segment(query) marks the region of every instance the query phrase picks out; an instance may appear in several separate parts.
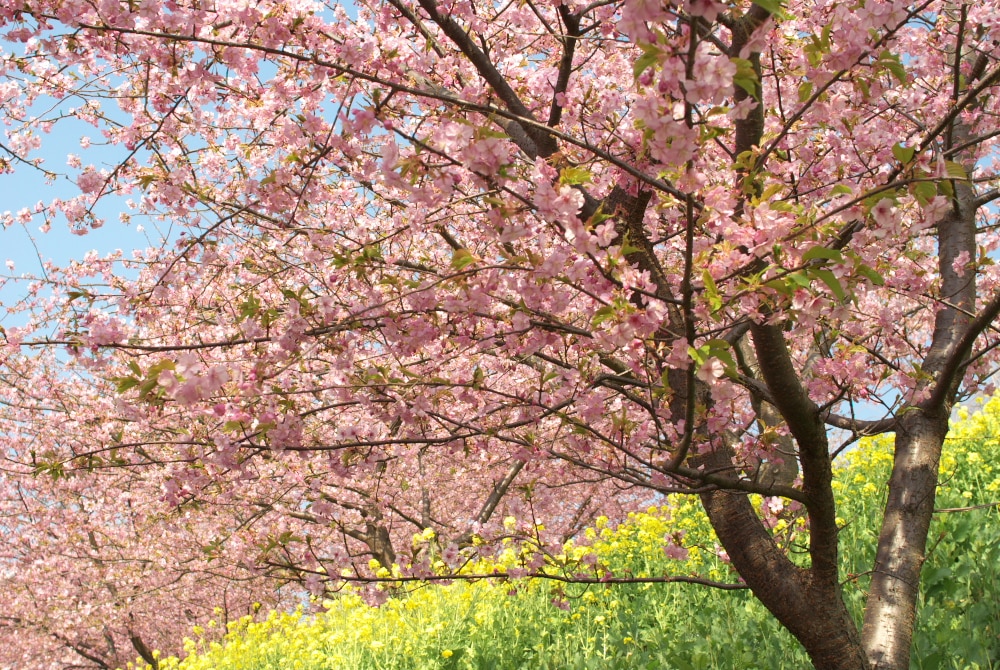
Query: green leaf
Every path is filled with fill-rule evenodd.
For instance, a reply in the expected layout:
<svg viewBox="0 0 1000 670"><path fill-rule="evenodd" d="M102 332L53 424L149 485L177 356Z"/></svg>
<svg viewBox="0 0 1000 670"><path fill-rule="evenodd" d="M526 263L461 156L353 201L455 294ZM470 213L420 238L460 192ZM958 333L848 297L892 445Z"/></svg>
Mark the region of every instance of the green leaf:
<svg viewBox="0 0 1000 670"><path fill-rule="evenodd" d="M809 273L818 278L826 284L835 295L839 301L844 302L849 298L840 282L834 274L829 270L821 268L810 268Z"/></svg>
<svg viewBox="0 0 1000 670"><path fill-rule="evenodd" d="M730 351L726 350L727 351L721 351L717 353L716 357L724 365L726 377L727 376L734 379L739 379L739 372L735 360Z"/></svg>
<svg viewBox="0 0 1000 670"><path fill-rule="evenodd" d="M783 189L784 184L780 183L772 183L766 187L763 191L755 200L759 203L768 201L777 193Z"/></svg>
<svg viewBox="0 0 1000 670"><path fill-rule="evenodd" d="M915 152L915 147L905 147L900 143L898 143L892 147L892 153L897 160L904 164L908 164L913 159Z"/></svg>
<svg viewBox="0 0 1000 670"><path fill-rule="evenodd" d="M229 421L224 424L222 428L223 432L232 433L241 433L244 429L243 423L239 421Z"/></svg>
<svg viewBox="0 0 1000 670"><path fill-rule="evenodd" d="M250 294L240 305L237 322L241 322L248 319L256 316L260 310L261 304L254 294Z"/></svg>
<svg viewBox="0 0 1000 670"><path fill-rule="evenodd" d="M871 267L863 263L859 263L856 268L856 271L860 274L866 277L876 286L883 286L885 282L884 277Z"/></svg>
<svg viewBox="0 0 1000 670"><path fill-rule="evenodd" d="M379 261L383 259L383 253L380 245L376 244L370 244L363 247L361 251L361 256L362 260L370 261L372 260Z"/></svg>
<svg viewBox="0 0 1000 670"><path fill-rule="evenodd" d="M476 262L476 257L467 249L461 248L454 251L451 262L453 268L460 271Z"/></svg>
<svg viewBox="0 0 1000 670"><path fill-rule="evenodd" d="M590 229L609 219L613 218L612 215L605 213L599 208L586 222L586 227Z"/></svg>
<svg viewBox="0 0 1000 670"><path fill-rule="evenodd" d="M791 286L789 282L781 279L773 279L764 283L764 285L784 295L790 296L794 291L794 287Z"/></svg>
<svg viewBox="0 0 1000 670"><path fill-rule="evenodd" d="M567 185L580 185L592 182L592 173L584 167L567 167L560 171L560 183Z"/></svg>
<svg viewBox="0 0 1000 670"><path fill-rule="evenodd" d="M800 103L804 103L812 96L814 85L812 81L806 81L799 85L798 90L798 99Z"/></svg>
<svg viewBox="0 0 1000 670"><path fill-rule="evenodd" d="M962 181L967 181L969 178L963 166L959 163L951 161L946 161L945 164L946 172L949 178Z"/></svg>
<svg viewBox="0 0 1000 670"><path fill-rule="evenodd" d="M661 59L661 53L659 49L652 45L640 45L644 52L635 62L633 66L633 75L636 80L641 76L643 72L656 64Z"/></svg>
<svg viewBox="0 0 1000 670"><path fill-rule="evenodd" d="M831 189L830 193L830 197L834 197L838 195L846 194L848 195L853 194L853 190L849 186L842 184L837 184Z"/></svg>
<svg viewBox="0 0 1000 670"><path fill-rule="evenodd" d="M688 349L688 353L691 358L695 363L697 365L702 365L706 361L706 357L707 351L703 350L703 348L696 349L689 346Z"/></svg>
<svg viewBox="0 0 1000 670"><path fill-rule="evenodd" d="M826 52L830 52L830 38L832 34L832 25L828 23L822 28L821 33L821 37L819 38L819 42L822 48Z"/></svg>
<svg viewBox="0 0 1000 670"><path fill-rule="evenodd" d="M886 50L881 53L878 59L877 63L881 65L885 68L890 71L893 77L897 79L900 84L905 84L907 80L906 70L902 63L898 54L894 54Z"/></svg>
<svg viewBox="0 0 1000 670"><path fill-rule="evenodd" d="M281 290L283 296L288 300L297 302L304 311L308 311L311 307L307 299L298 293L286 288Z"/></svg>
<svg viewBox="0 0 1000 670"><path fill-rule="evenodd" d="M748 150L740 153L734 162L732 167L737 170L746 170L753 166L755 159L755 152Z"/></svg>
<svg viewBox="0 0 1000 670"><path fill-rule="evenodd" d="M757 82L756 77L744 77L738 76L733 78L733 83L741 88L749 95L756 100L758 100Z"/></svg>
<svg viewBox="0 0 1000 670"><path fill-rule="evenodd" d="M140 398L145 399L149 396L158 385L158 380L154 377L143 382L139 388L139 392Z"/></svg>
<svg viewBox="0 0 1000 670"><path fill-rule="evenodd" d="M262 326L266 328L278 320L280 313L276 308L268 308L262 312L260 322Z"/></svg>
<svg viewBox="0 0 1000 670"><path fill-rule="evenodd" d="M475 135L477 139L508 139L510 135L500 130L481 126L476 128Z"/></svg>
<svg viewBox="0 0 1000 670"><path fill-rule="evenodd" d="M598 309L594 314L591 321L593 326L597 326L612 317L616 311L614 307L609 304Z"/></svg>
<svg viewBox="0 0 1000 670"><path fill-rule="evenodd" d="M707 269L702 272L702 277L704 285L705 295L713 312L718 311L722 306L722 300L718 292L717 286L710 272Z"/></svg>
<svg viewBox="0 0 1000 670"><path fill-rule="evenodd" d="M794 203L778 200L769 202L767 207L773 211L790 212L794 211L795 207Z"/></svg>
<svg viewBox="0 0 1000 670"><path fill-rule="evenodd" d="M743 89L756 100L759 100L758 81L758 76L751 61L741 58L731 58L731 62L737 66L737 71L733 79L733 83Z"/></svg>
<svg viewBox="0 0 1000 670"><path fill-rule="evenodd" d="M138 177L137 181L141 189L145 190L149 188L150 185L157 181L157 177L152 174L143 174Z"/></svg>
<svg viewBox="0 0 1000 670"><path fill-rule="evenodd" d="M44 462L36 464L32 475L37 476L44 474L50 475L53 480L57 480L62 477L66 477L65 467L62 463L52 462L51 463Z"/></svg>
<svg viewBox="0 0 1000 670"><path fill-rule="evenodd" d="M938 192L938 188L933 182L918 182L912 185L912 191L919 204L924 205L928 204L930 200L937 196Z"/></svg>
<svg viewBox="0 0 1000 670"><path fill-rule="evenodd" d="M780 0L753 0L753 4L757 5L772 14L781 14L783 7Z"/></svg>
<svg viewBox="0 0 1000 670"><path fill-rule="evenodd" d="M736 364L731 352L731 344L722 338L714 338L706 342L701 349L707 352L709 356L713 356L722 362L728 373L734 373L736 369Z"/></svg>
<svg viewBox="0 0 1000 670"><path fill-rule="evenodd" d="M790 286L794 284L800 287L808 289L811 283L809 276L805 272L797 271L789 274L786 279Z"/></svg>
<svg viewBox="0 0 1000 670"><path fill-rule="evenodd" d="M160 373L165 370L176 370L176 365L174 361L168 358L164 358L159 361L149 368L146 374L147 378L151 378L153 379L157 378Z"/></svg>
<svg viewBox="0 0 1000 670"><path fill-rule="evenodd" d="M139 385L141 380L135 377L130 376L128 377L123 377L113 378L112 381L116 383L116 393L123 393Z"/></svg>
<svg viewBox="0 0 1000 670"><path fill-rule="evenodd" d="M840 251L821 246L815 246L806 251L802 257L802 262L808 262L815 259L821 259L833 261L839 263L843 263L843 255Z"/></svg>
<svg viewBox="0 0 1000 670"><path fill-rule="evenodd" d="M642 249L629 244L627 237L622 245L621 244L620 250L623 256L628 256L635 253L642 251Z"/></svg>
<svg viewBox="0 0 1000 670"><path fill-rule="evenodd" d="M822 53L823 51L818 40L815 36L811 36L811 42L805 45L803 50L807 58L807 60L812 67L817 67L820 63L822 59Z"/></svg>
<svg viewBox="0 0 1000 670"><path fill-rule="evenodd" d="M865 79L861 78L856 78L853 82L855 86L861 92L863 100L867 100L871 98L870 85Z"/></svg>

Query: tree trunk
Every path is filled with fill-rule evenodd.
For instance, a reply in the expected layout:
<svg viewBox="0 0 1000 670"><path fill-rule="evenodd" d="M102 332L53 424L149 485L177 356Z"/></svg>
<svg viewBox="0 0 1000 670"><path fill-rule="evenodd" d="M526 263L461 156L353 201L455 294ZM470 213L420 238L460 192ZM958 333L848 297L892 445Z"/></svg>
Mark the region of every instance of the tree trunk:
<svg viewBox="0 0 1000 670"><path fill-rule="evenodd" d="M726 550L734 567L743 577L753 593L803 646L817 670L870 670L857 627L843 602L837 581L817 577L814 571L796 566L781 552L760 520L745 494L716 490L701 494L702 502L721 543ZM732 453L728 447L720 447L710 454L696 457L709 470L732 462Z"/></svg>
<svg viewBox="0 0 1000 670"><path fill-rule="evenodd" d="M947 414L928 416L916 410L901 417L901 426L896 436L895 461L866 610L862 639L872 663L873 670L908 669L921 571L928 532L934 506L940 454L948 427Z"/></svg>

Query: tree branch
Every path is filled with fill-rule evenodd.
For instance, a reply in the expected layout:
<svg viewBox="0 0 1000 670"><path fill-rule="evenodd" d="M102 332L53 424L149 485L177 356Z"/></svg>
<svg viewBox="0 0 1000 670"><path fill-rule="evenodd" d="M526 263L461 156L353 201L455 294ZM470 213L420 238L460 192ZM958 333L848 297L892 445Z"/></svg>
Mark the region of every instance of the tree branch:
<svg viewBox="0 0 1000 670"><path fill-rule="evenodd" d="M555 153L558 147L553 136L543 131L531 111L527 108L489 58L472 40L466 30L450 17L439 12L435 0L417 0L430 17L457 46L504 103L508 110L519 117L532 120L534 124L524 130L533 141L540 157L547 157Z"/></svg>
<svg viewBox="0 0 1000 670"><path fill-rule="evenodd" d="M943 364L930 396L919 406L928 409L941 407L945 403L957 377L962 374L967 363L966 360L971 351L976 339L993 324L1000 314L1000 293L997 293L970 324Z"/></svg>

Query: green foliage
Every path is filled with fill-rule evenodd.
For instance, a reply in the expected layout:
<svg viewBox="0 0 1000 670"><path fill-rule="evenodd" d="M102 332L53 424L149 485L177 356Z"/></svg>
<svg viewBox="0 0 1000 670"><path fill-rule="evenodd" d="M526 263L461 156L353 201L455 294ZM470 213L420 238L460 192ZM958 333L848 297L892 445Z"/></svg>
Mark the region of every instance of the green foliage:
<svg viewBox="0 0 1000 670"><path fill-rule="evenodd" d="M774 670L810 667L804 652L747 591L725 592L683 584L569 585L542 580L464 582L421 587L376 609L365 605L356 594L343 594L329 601L323 614L273 613L263 622L244 620L232 624L223 644L205 641L204 630L196 630L199 640L188 641L187 658L162 660L164 670L265 670L538 668L565 669L644 668ZM946 444L936 508L942 511L935 515L929 539L912 665L915 670L1000 668L1000 515L994 503L1000 496L1000 400L993 400L972 417L963 411ZM618 576L697 574L709 579L735 581L730 568L719 558L714 536L695 499L680 497L636 515L614 529L602 517L579 544L567 544L565 555L576 558L591 551ZM835 473L844 568L844 595L859 624L892 461L891 436L863 441ZM785 539L794 557L806 533L801 519L788 510L778 517L773 531ZM667 537L688 551L687 560L668 559L663 550Z"/></svg>

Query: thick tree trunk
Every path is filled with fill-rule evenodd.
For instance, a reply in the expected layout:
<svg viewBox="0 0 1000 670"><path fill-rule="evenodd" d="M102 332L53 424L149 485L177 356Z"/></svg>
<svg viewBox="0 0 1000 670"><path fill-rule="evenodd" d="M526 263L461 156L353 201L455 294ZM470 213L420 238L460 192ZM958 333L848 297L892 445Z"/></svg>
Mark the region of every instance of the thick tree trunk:
<svg viewBox="0 0 1000 670"><path fill-rule="evenodd" d="M758 517L745 494L722 491L710 491L700 497L721 543L729 555L733 565L743 577L753 593L803 646L817 670L869 670L859 631L843 602L837 582L817 577L814 572L794 565L778 548ZM732 458L728 448L722 448L702 458L707 468L721 467Z"/></svg>
<svg viewBox="0 0 1000 670"><path fill-rule="evenodd" d="M933 512L941 450L948 427L947 413L932 417L916 410L901 417L901 425L896 437L895 460L866 610L862 638L874 670L907 669L909 664L920 577L929 526Z"/></svg>

